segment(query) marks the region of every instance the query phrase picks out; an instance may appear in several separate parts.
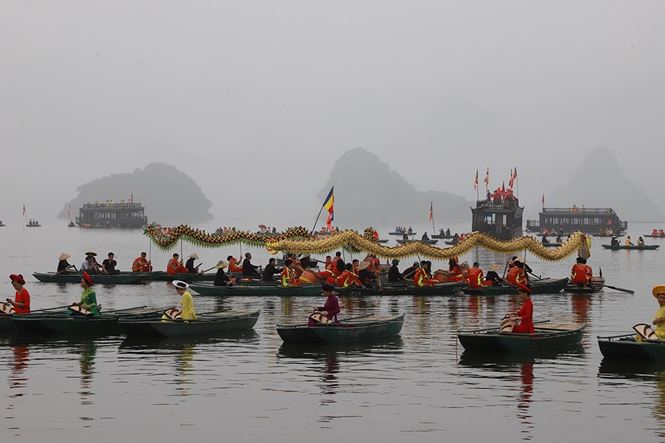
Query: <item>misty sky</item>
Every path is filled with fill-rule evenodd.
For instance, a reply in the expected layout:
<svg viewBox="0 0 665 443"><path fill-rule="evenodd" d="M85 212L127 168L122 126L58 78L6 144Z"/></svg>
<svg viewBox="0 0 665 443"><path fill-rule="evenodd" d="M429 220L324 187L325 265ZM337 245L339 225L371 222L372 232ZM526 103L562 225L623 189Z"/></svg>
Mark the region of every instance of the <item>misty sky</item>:
<svg viewBox="0 0 665 443"><path fill-rule="evenodd" d="M377 154L421 190L447 190L473 199L472 177L489 165L494 182L518 166L522 204L539 204L540 198L566 180L585 151L605 145L617 154L627 174L658 202L665 180L661 159L665 130L665 2L657 1L367 1L142 1L0 1L0 137L5 167L0 179L3 191L0 220L19 216L23 202L40 218L55 216L81 183L115 172L127 172L157 160L174 164L194 178L213 203L212 213L221 216L238 211L266 222L266 214L284 207L284 197L300 208L321 205L316 193L323 186L335 160L346 150L362 146Z"/></svg>

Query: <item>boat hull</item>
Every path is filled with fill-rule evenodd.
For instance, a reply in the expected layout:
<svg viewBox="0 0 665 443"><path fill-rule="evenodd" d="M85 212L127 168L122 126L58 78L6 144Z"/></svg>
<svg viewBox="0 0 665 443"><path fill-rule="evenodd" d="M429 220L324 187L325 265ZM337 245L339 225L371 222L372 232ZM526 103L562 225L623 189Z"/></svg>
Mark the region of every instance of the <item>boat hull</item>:
<svg viewBox="0 0 665 443"><path fill-rule="evenodd" d="M381 319L357 321L352 320L331 325L309 327L306 325L277 325L277 331L281 338L286 342L292 343L327 344L341 344L374 340L399 335L403 325L404 315L402 315Z"/></svg>
<svg viewBox="0 0 665 443"><path fill-rule="evenodd" d="M498 329L480 331L458 332L458 338L464 349L471 352L482 351L520 353L527 352L525 353L539 352L545 350L563 348L578 345L581 340L584 328L584 324L571 330L562 330L550 329L539 326L534 334L508 333L500 333Z"/></svg>
<svg viewBox="0 0 665 443"><path fill-rule="evenodd" d="M172 337L194 335L204 335L219 334L231 331L236 331L252 329L256 323L259 317L260 311L256 311L249 313L228 313L205 315L201 315L197 320L189 321L172 321L150 320L137 321L131 320L120 320L119 325L120 329L128 335L146 335Z"/></svg>
<svg viewBox="0 0 665 443"><path fill-rule="evenodd" d="M337 288L338 292L342 295L350 295L354 296L365 295L415 296L446 296L455 295L459 293L466 287L466 283L460 282L452 282L448 283L442 283L431 286L418 287L406 284L402 285L385 283L380 287L370 288Z"/></svg>
<svg viewBox="0 0 665 443"><path fill-rule="evenodd" d="M531 282L532 294L552 294L557 293L566 287L568 280L566 277L561 279L551 279L535 280ZM465 294L474 295L478 295L489 296L496 295L517 294L517 287L509 285L502 285L500 286L491 286L475 288L466 287L463 291Z"/></svg>
<svg viewBox="0 0 665 443"><path fill-rule="evenodd" d="M633 335L622 335L624 336L604 337L598 337L598 344L604 359L628 362L643 361L652 361L665 362L665 342L636 342Z"/></svg>
<svg viewBox="0 0 665 443"><path fill-rule="evenodd" d="M268 296L322 296L321 286L316 285L311 285L295 287L285 287L274 284L260 285L241 284L230 286L215 286L211 284L191 284L189 289L201 295L222 297L237 296L257 296L261 297Z"/></svg>
<svg viewBox="0 0 665 443"><path fill-rule="evenodd" d="M95 284L107 285L126 284L141 284L143 281L140 274L125 273L127 274L108 275L100 274L92 275ZM63 273L59 274L51 273L40 273L36 272L32 275L39 281L45 283L80 283L83 275L79 273Z"/></svg>
<svg viewBox="0 0 665 443"><path fill-rule="evenodd" d="M621 245L614 246L603 244L602 247L606 249L613 250L654 250L658 249L661 245L644 245L640 246L636 245L633 246Z"/></svg>

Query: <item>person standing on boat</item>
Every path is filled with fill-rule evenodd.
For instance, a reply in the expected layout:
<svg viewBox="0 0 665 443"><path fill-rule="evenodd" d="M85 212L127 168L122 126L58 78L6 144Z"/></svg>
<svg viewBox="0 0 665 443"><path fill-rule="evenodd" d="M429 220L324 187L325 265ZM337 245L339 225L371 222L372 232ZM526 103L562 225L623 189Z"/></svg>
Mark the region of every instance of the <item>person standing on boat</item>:
<svg viewBox="0 0 665 443"><path fill-rule="evenodd" d="M654 331L660 340L665 340L665 285L656 285L652 290L652 294L657 300L659 304L659 308L656 313L652 324L656 326L655 331Z"/></svg>
<svg viewBox="0 0 665 443"><path fill-rule="evenodd" d="M152 272L152 267L151 263L147 258L147 252L141 252L140 256L135 259L132 265L132 272Z"/></svg>
<svg viewBox="0 0 665 443"><path fill-rule="evenodd" d="M260 267L252 264L251 261L252 257L250 253L246 252L242 265L242 275L246 277L260 277L259 270Z"/></svg>
<svg viewBox="0 0 665 443"><path fill-rule="evenodd" d="M172 275L183 273L188 273L187 268L183 266L182 262L179 258L179 254L174 253L171 260L170 259L167 265L167 274Z"/></svg>
<svg viewBox="0 0 665 443"><path fill-rule="evenodd" d="M337 251L334 258L332 260L334 266L333 267L333 272L338 276L342 274L346 268L346 265L342 257L342 253L339 251Z"/></svg>
<svg viewBox="0 0 665 443"><path fill-rule="evenodd" d="M74 311L85 315L100 316L101 314L101 309L97 303L96 294L93 288L94 282L91 276L84 270L80 284L83 289L80 301L77 303L73 303L69 310L72 312L71 307L77 307L82 309L78 311Z"/></svg>
<svg viewBox="0 0 665 443"><path fill-rule="evenodd" d="M518 295L522 303L520 310L514 313L515 316L519 318L519 322L512 330L513 333L524 333L533 334L535 331L533 321L533 305L530 297L531 291L531 287L521 284L518 287Z"/></svg>
<svg viewBox="0 0 665 443"><path fill-rule="evenodd" d="M339 322L337 316L340 312L339 302L338 300L333 286L324 283L321 287L324 295L327 297L324 306L314 308L314 313L310 317L308 325L311 327L321 323ZM315 320L315 314L322 316Z"/></svg>
<svg viewBox="0 0 665 443"><path fill-rule="evenodd" d="M189 273L199 273L198 268L200 264L195 266L194 264L195 260L196 260L200 259L196 253L192 253L189 257L185 264L186 272Z"/></svg>
<svg viewBox="0 0 665 443"><path fill-rule="evenodd" d="M25 284L25 280L21 274L11 274L10 277L11 283L16 291L14 300L7 298L6 301L8 304L12 305L16 314L26 314L30 313L30 294L24 286Z"/></svg>
<svg viewBox="0 0 665 443"><path fill-rule="evenodd" d="M276 259L270 257L269 262L266 266L263 271L262 280L266 282L274 282L274 275L281 273L283 269L276 267Z"/></svg>
<svg viewBox="0 0 665 443"><path fill-rule="evenodd" d="M236 282L236 278L231 278L225 274L224 268L228 266L228 261L220 260L215 267L218 269L216 273L215 278L213 285L216 286L230 286Z"/></svg>
<svg viewBox="0 0 665 443"><path fill-rule="evenodd" d="M112 275L116 275L120 273L120 271L115 269L116 265L117 267L117 262L114 258L114 254L113 252L109 252L107 257L108 258L103 261L102 265L104 268L106 274Z"/></svg>
<svg viewBox="0 0 665 443"><path fill-rule="evenodd" d="M73 272L75 271L75 267L73 265L69 264L67 260L71 257L70 255L66 253L62 253L59 257L59 261L57 271L58 274L60 274L68 272Z"/></svg>
<svg viewBox="0 0 665 443"><path fill-rule="evenodd" d="M405 280L398 268L399 260L393 258L391 267L389 268L388 275L388 281L391 282L400 282Z"/></svg>
<svg viewBox="0 0 665 443"><path fill-rule="evenodd" d="M172 282L177 292L182 297L180 302L181 310L181 316L182 320L196 320L197 318L196 313L194 307L193 298L190 292L188 291L189 285L183 281L176 280Z"/></svg>
<svg viewBox="0 0 665 443"><path fill-rule="evenodd" d="M586 285L591 286L593 278L592 272L592 268L586 264L587 260L581 257L577 257L576 264L572 267L570 280L573 284L580 285Z"/></svg>

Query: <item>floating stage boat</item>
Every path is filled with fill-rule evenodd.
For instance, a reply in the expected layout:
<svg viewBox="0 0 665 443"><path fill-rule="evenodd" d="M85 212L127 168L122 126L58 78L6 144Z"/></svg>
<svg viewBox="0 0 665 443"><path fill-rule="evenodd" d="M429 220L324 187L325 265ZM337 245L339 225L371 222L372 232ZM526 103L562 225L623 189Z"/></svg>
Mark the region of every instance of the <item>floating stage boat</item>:
<svg viewBox="0 0 665 443"><path fill-rule="evenodd" d="M122 273L117 275L96 274L91 276L96 284L106 285L125 284L139 284L144 281L141 273ZM36 272L32 275L39 281L45 283L80 283L82 277L82 273L42 273Z"/></svg>
<svg viewBox="0 0 665 443"><path fill-rule="evenodd" d="M482 329L469 331L459 331L457 337L464 348L468 351L523 352L538 352L546 349L561 348L576 345L580 343L585 324L581 323L565 323L544 322L535 324L535 334L515 333L501 333L499 328Z"/></svg>
<svg viewBox="0 0 665 443"><path fill-rule="evenodd" d="M130 336L139 335L147 335L171 337L204 334L220 334L231 331L238 331L252 329L257 321L260 311L250 312L228 312L215 312L198 315L196 320L188 320L134 319L135 318L120 319L118 323L120 330Z"/></svg>
<svg viewBox="0 0 665 443"><path fill-rule="evenodd" d="M352 287L342 288L335 288L342 295L384 295L397 296L401 295L408 296L448 296L458 294L467 286L465 282L458 282L440 283L430 286L417 287L409 283L399 284L393 282L388 283L382 283L381 287L365 288Z"/></svg>
<svg viewBox="0 0 665 443"><path fill-rule="evenodd" d="M306 324L290 325L277 325L277 332L285 342L302 343L339 344L372 340L399 335L403 325L404 314L396 316L368 316L361 318L342 320L338 323L311 327Z"/></svg>
<svg viewBox="0 0 665 443"><path fill-rule="evenodd" d="M613 245L602 244L601 246L606 249L615 250L653 250L658 249L661 245L634 245L630 246L626 245L617 245L611 246Z"/></svg>
<svg viewBox="0 0 665 443"><path fill-rule="evenodd" d="M322 291L320 285L306 285L295 287L285 287L273 283L264 285L239 284L230 286L215 286L210 283L196 283L190 285L190 289L201 295L212 296L222 296L226 297L233 296L258 296L262 297L269 296L322 296Z"/></svg>
<svg viewBox="0 0 665 443"><path fill-rule="evenodd" d="M554 294L559 292L565 288L568 282L568 278L555 279L549 278L538 280L531 280L530 285L532 290L532 294ZM477 288L472 288L468 287L464 288L463 293L471 295L480 295L487 296L492 295L517 294L517 287L510 285L499 285L497 286L485 286Z"/></svg>
<svg viewBox="0 0 665 443"><path fill-rule="evenodd" d="M625 334L616 336L598 337L598 343L601 352L605 359L629 362L642 361L665 362L665 342L660 340L656 341L635 341L635 334Z"/></svg>
<svg viewBox="0 0 665 443"><path fill-rule="evenodd" d="M602 291L605 281L603 277L595 277L593 280L591 285L580 285L572 283L567 284L564 291L568 293L580 294L591 293L596 293Z"/></svg>

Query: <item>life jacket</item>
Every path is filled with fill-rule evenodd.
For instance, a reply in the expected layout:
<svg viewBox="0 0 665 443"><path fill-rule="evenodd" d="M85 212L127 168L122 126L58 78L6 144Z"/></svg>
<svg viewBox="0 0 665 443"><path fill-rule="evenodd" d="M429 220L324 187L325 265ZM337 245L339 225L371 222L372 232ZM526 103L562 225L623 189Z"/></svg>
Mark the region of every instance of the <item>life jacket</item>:
<svg viewBox="0 0 665 443"><path fill-rule="evenodd" d="M348 287L352 285L357 286L361 286L362 284L357 275L350 271L346 270L340 274L340 275L337 279L337 285L341 287Z"/></svg>
<svg viewBox="0 0 665 443"><path fill-rule="evenodd" d="M477 288L483 285L483 273L482 269L473 267L468 270L468 282L471 288Z"/></svg>
<svg viewBox="0 0 665 443"><path fill-rule="evenodd" d="M416 287L420 287L429 286L433 284L433 282L427 272L424 268L418 268L415 273L413 278L413 282Z"/></svg>
<svg viewBox="0 0 665 443"><path fill-rule="evenodd" d="M281 274L281 279L282 285L283 287L296 286L300 283L299 282L295 277L295 271L292 270L285 266Z"/></svg>

